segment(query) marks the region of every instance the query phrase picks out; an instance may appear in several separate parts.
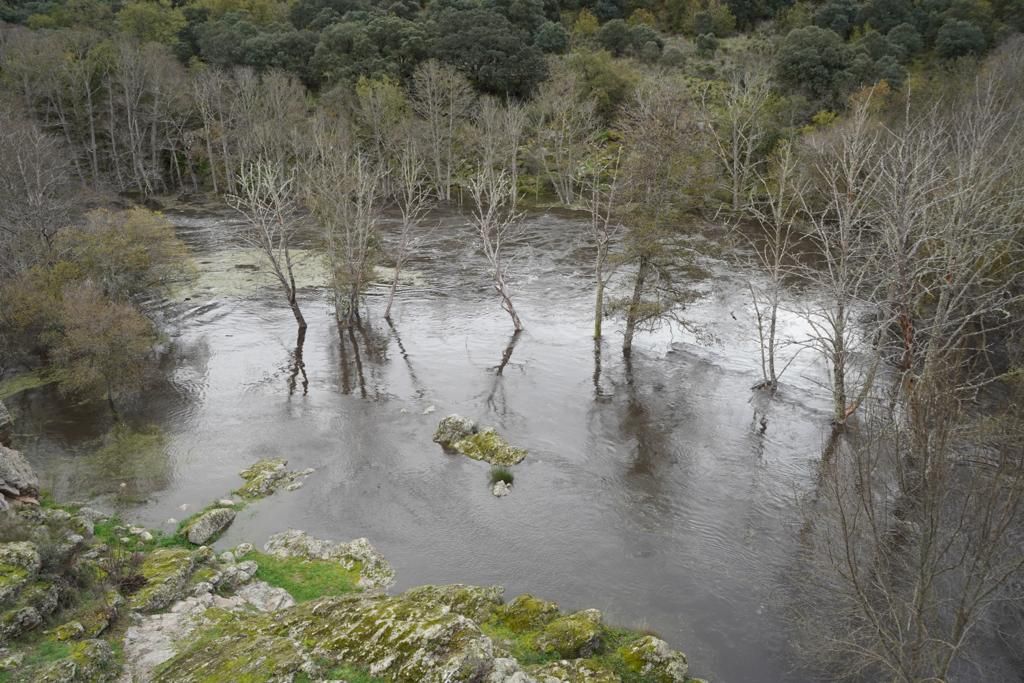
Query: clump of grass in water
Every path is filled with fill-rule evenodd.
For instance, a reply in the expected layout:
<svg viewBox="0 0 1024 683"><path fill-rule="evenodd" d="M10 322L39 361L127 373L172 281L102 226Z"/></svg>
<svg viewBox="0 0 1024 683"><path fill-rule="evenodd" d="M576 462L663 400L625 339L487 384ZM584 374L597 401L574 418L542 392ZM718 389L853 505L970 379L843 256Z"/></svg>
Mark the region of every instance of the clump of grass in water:
<svg viewBox="0 0 1024 683"><path fill-rule="evenodd" d="M497 466L491 468L490 475L490 485L493 486L500 481L510 486L514 483L514 475L509 468L501 466Z"/></svg>

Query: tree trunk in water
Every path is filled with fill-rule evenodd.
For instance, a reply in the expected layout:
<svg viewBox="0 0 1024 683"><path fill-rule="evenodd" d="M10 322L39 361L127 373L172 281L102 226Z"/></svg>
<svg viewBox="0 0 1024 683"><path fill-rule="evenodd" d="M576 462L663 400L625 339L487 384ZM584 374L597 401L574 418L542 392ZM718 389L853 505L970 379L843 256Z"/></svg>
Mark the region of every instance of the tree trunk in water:
<svg viewBox="0 0 1024 683"><path fill-rule="evenodd" d="M595 303L594 334L595 340L599 340L602 336L603 307L604 291L603 266L603 257L599 246L599 251L595 261L595 276L596 280Z"/></svg>
<svg viewBox="0 0 1024 683"><path fill-rule="evenodd" d="M628 357L631 355L632 345L633 339L638 321L639 312L648 266L648 256L641 256L635 281L632 298L627 313L627 317L623 345L623 354Z"/></svg>
<svg viewBox="0 0 1024 683"><path fill-rule="evenodd" d="M837 311L836 321L832 343L832 356L834 420L835 424L843 424L847 417L846 406L845 361L846 357L845 340L845 332L843 320L846 308L840 304Z"/></svg>
<svg viewBox="0 0 1024 683"><path fill-rule="evenodd" d="M402 265L396 261L394 276L390 289L385 311L384 316L386 320L390 321L390 313L396 292Z"/></svg>
<svg viewBox="0 0 1024 683"><path fill-rule="evenodd" d="M510 316L514 325L514 329L516 333L522 331L524 327L514 307L510 297L506 292L503 285L499 284L496 284L496 288L502 300L502 307Z"/></svg>

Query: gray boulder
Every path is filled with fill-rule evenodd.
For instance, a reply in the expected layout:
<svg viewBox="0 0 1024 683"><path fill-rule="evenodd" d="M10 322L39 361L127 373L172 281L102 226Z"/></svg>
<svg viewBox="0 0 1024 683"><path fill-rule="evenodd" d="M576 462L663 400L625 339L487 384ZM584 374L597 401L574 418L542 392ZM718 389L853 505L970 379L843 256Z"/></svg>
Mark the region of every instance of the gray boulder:
<svg viewBox="0 0 1024 683"><path fill-rule="evenodd" d="M25 497L36 498L39 494L39 480L32 468L19 451L0 446L0 492L5 496L13 498L18 497Z"/></svg>
<svg viewBox="0 0 1024 683"><path fill-rule="evenodd" d="M188 541L197 545L205 544L218 535L234 520L236 513L233 509L225 508L217 508L204 513L189 525L187 532Z"/></svg>
<svg viewBox="0 0 1024 683"><path fill-rule="evenodd" d="M13 419L10 413L1 400L0 403L0 445L9 446L13 435Z"/></svg>
<svg viewBox="0 0 1024 683"><path fill-rule="evenodd" d="M438 425L433 436L433 441L445 448L450 449L454 447L455 443L477 432L478 428L476 422L468 418L465 418L456 414L452 414L442 419Z"/></svg>

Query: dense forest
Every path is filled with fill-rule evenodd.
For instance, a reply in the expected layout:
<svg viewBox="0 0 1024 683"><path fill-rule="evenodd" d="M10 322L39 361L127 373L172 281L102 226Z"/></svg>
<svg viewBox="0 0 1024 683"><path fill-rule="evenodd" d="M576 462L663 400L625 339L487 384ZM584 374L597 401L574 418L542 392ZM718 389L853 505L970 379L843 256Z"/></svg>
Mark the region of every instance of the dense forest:
<svg viewBox="0 0 1024 683"><path fill-rule="evenodd" d="M517 311L509 247L526 212L557 205L584 215L593 263L594 337L607 338L613 320L627 358L637 335L662 326L686 326L697 255L687 235L714 223L749 273L762 371L753 392L782 393L795 345L778 334L777 319L795 291L808 303L795 311L811 332L798 344L827 366L831 412L815 490L804 499L798 590L786 601L794 639L810 671L853 680L991 680L985 652L1024 667L1024 469L1020 322L1024 305L1024 0L994 0L401 0L32 1L0 0L0 373L44 367L67 395L107 401L115 415L153 369L160 331L146 303L193 273L185 246L159 209L165 202L214 197L246 220L229 239L264 256L303 336L308 323L293 251L301 246L321 253L331 276L335 322L342 331L365 324L365 294L379 264L393 267L393 281L379 313L388 319L402 271L438 206L457 207L473 226L497 300L515 333L530 325ZM381 239L384 216L399 222L398 240Z"/></svg>

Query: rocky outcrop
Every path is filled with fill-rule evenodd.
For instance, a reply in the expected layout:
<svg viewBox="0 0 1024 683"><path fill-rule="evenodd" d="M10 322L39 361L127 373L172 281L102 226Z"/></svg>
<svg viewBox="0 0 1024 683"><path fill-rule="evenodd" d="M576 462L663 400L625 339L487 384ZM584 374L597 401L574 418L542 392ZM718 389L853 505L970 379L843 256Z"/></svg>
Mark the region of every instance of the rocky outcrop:
<svg viewBox="0 0 1024 683"><path fill-rule="evenodd" d="M469 615L479 616L482 606L498 599L495 589L455 586L442 590L416 590L396 596L374 595L350 595L316 600L266 616L211 610L209 630L218 635L212 639L204 634L180 647L179 653L156 670L153 681L256 680L288 680L298 671L313 679L324 676L329 668L343 662L367 667L371 674L390 680L428 683L482 681L494 668L493 644Z"/></svg>
<svg viewBox="0 0 1024 683"><path fill-rule="evenodd" d="M384 588L394 583L394 572L387 560L372 546L366 538L361 538L345 543L338 543L314 538L299 530L290 530L272 536L263 547L266 552L281 557L301 557L309 559L328 560L338 562L346 569L360 572L359 586L365 589Z"/></svg>
<svg viewBox="0 0 1024 683"><path fill-rule="evenodd" d="M119 668L110 644L103 640L93 639L76 643L68 656L59 660L43 671L38 679L39 683L102 683L116 679Z"/></svg>
<svg viewBox="0 0 1024 683"><path fill-rule="evenodd" d="M7 499L38 498L39 494L39 481L37 476L20 452L0 445L0 510L6 510L9 506Z"/></svg>
<svg viewBox="0 0 1024 683"><path fill-rule="evenodd" d="M236 512L231 508L219 507L200 514L196 519L186 526L184 530L188 541L196 545L204 545L218 537L231 523L236 516Z"/></svg>
<svg viewBox="0 0 1024 683"><path fill-rule="evenodd" d="M10 446L13 433L13 418L8 410L2 401L0 401L0 446Z"/></svg>
<svg viewBox="0 0 1024 683"><path fill-rule="evenodd" d="M656 637L648 635L620 649L619 653L622 659L630 670L642 676L643 680L652 683L680 683L687 680L688 666L686 656L682 653L674 650L664 641Z"/></svg>
<svg viewBox="0 0 1024 683"><path fill-rule="evenodd" d="M41 568L41 560L35 544L25 541L20 541L0 544L0 606L12 604L22 589L33 581Z"/></svg>
<svg viewBox="0 0 1024 683"><path fill-rule="evenodd" d="M495 465L509 466L520 463L527 455L527 450L512 447L492 428L481 429L473 420L456 415L450 415L442 419L434 433L433 440L447 450L456 452L471 458Z"/></svg>
<svg viewBox="0 0 1024 683"><path fill-rule="evenodd" d="M557 618L546 625L536 641L537 646L542 650L569 659L590 657L601 650L604 630L601 613L597 610L586 610Z"/></svg>
<svg viewBox="0 0 1024 683"><path fill-rule="evenodd" d="M189 581L198 563L213 555L209 548L203 548L207 553L193 552L178 548L156 549L146 557L141 568L141 574L145 580L145 585L129 599L130 608L143 612L154 612L164 609L185 596Z"/></svg>

